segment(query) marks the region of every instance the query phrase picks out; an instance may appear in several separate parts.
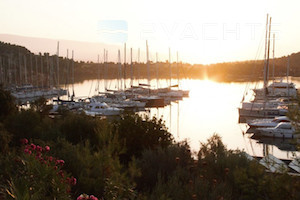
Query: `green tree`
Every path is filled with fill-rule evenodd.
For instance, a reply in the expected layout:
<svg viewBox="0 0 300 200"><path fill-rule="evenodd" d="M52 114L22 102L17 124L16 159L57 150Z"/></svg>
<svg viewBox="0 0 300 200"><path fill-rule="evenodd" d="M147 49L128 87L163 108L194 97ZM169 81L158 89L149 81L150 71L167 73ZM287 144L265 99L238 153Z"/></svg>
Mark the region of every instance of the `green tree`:
<svg viewBox="0 0 300 200"><path fill-rule="evenodd" d="M9 115L17 111L17 109L15 103L15 98L11 95L9 91L4 90L2 86L0 86L0 117L0 121L2 121Z"/></svg>
<svg viewBox="0 0 300 200"><path fill-rule="evenodd" d="M158 119L154 117L151 119L146 116L144 120L140 115L134 114L126 114L119 120L114 123L114 130L118 135L121 142L125 145L126 153L122 154L120 158L122 162L126 163L130 161L133 156L137 158L141 156L143 151L147 149L154 149L160 147L164 148L167 147L173 143L173 138L171 133L169 133L162 119Z"/></svg>
<svg viewBox="0 0 300 200"><path fill-rule="evenodd" d="M13 137L13 141L14 145L17 145L22 138L39 138L41 134L40 131L41 131L40 127L41 123L41 119L40 115L36 112L32 110L20 110L22 111L13 114L8 117L5 122L5 127L7 131L11 133Z"/></svg>

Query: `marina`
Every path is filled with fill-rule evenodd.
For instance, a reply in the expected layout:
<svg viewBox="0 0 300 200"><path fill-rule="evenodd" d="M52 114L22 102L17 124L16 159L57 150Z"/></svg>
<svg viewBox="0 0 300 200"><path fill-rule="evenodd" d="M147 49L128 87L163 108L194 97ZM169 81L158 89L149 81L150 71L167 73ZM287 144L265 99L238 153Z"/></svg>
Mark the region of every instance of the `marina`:
<svg viewBox="0 0 300 200"><path fill-rule="evenodd" d="M43 1L33 0L29 1L1 1L0 65L0 200L9 199L118 200L238 200L243 199L300 200L300 29L298 25L300 1L204 1L111 1L96 0L88 1Z"/></svg>
<svg viewBox="0 0 300 200"><path fill-rule="evenodd" d="M260 118L264 120L287 115L289 107L297 106L294 101L299 83L296 78L286 76L286 82L281 77L278 82L274 80L268 84L269 77L265 75L265 81L247 82L229 82L215 81L208 78L202 79L180 79L179 70L182 64L178 58L178 51L176 55L176 63L166 62L168 78L163 79L158 77L161 63L158 63L158 54L156 54L156 63L151 63L152 71L150 75L150 63L148 45L146 40L146 61L145 66L147 78L138 78L137 68L140 64L135 63L135 71L133 66L132 49L130 49L130 63L121 63L121 53L118 49L118 60L116 64L115 79L102 78L108 75L107 51L104 50L103 62L101 65L99 56L95 65L98 78L77 83L74 82L74 54L72 50L72 59L68 59L69 49L65 58L59 56L59 42L57 46L57 54L53 56L46 54L42 57L34 56L35 60L40 59L40 66L36 63L35 67L26 61L27 56L31 61L32 56L24 55L23 66L30 65L30 71L23 71L16 69L17 65L10 65L12 58L7 60L8 66L1 65L2 76L1 81L7 86L15 86L9 88L18 103L26 104L39 97L45 97L53 107L50 113L54 116L58 114L61 108L78 113L84 113L93 117L105 117L120 116L128 111L137 113L142 116L161 118L176 141L187 140L195 153L203 143L214 134L220 135L228 149L240 149L252 156L263 156L270 151L278 158L289 159L297 152L295 147L285 149L280 146L281 142L269 140L266 145L260 137L265 136L284 140L281 143L287 143L286 139L299 138L290 132L285 136L281 131L283 126L279 126L280 129L275 129L279 124L269 127L253 128L251 124L253 119ZM126 44L124 44L124 60L126 60ZM289 129L295 132L296 128L289 124ZM291 146L296 146L297 142L291 142ZM125 73L126 68L130 72L129 76ZM171 52L169 48L169 60L171 60ZM60 84L59 80L66 84ZM271 128L274 132L270 133Z"/></svg>
<svg viewBox="0 0 300 200"><path fill-rule="evenodd" d="M205 141L215 133L221 136L228 149L239 149L244 151L253 156L263 156L267 147L277 158L287 159L292 158L293 153L297 153L293 143L284 146L288 148L282 148L287 141L283 139L274 139L270 138L265 144L261 138L253 138L251 133L246 133L249 128L248 123L239 123L239 118L238 107L241 101L243 92L249 83L247 82L217 82L210 80L197 80L185 79L180 81L182 89L190 90L189 96L177 101L173 101L163 107L146 108L146 110L138 112L141 115L147 115L151 117L155 116L164 120L167 127L177 141L181 141L187 139L191 146L193 151L197 151L200 147L200 143ZM98 80L88 80L81 83L74 84L74 89L79 98L93 96L93 91L98 91ZM168 84L168 79L160 79L159 82L163 86ZM296 78L291 78L296 85L300 85L300 79ZM104 88L104 82L108 80L100 80L100 90ZM117 84L117 79L109 80L112 86ZM253 82L252 87L256 85L261 86L264 82ZM145 81L146 80L133 80L134 84ZM150 83L154 84L157 80L151 80ZM128 78L127 83L131 82Z"/></svg>

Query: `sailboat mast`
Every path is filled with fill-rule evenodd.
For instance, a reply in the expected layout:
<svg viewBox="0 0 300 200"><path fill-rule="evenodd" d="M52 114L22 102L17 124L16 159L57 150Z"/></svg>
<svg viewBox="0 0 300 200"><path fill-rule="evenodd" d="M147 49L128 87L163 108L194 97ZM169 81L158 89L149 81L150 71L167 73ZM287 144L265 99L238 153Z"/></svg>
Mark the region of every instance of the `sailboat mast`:
<svg viewBox="0 0 300 200"><path fill-rule="evenodd" d="M76 96L75 95L74 88L74 50L72 50L72 97Z"/></svg>
<svg viewBox="0 0 300 200"><path fill-rule="evenodd" d="M44 77L43 70L43 58L41 54L41 86L43 89L43 80L44 82L43 77Z"/></svg>
<svg viewBox="0 0 300 200"><path fill-rule="evenodd" d="M157 85L156 83L157 86L157 90L159 85L158 80L158 54L156 51L156 79Z"/></svg>
<svg viewBox="0 0 300 200"><path fill-rule="evenodd" d="M122 87L122 80L119 79L122 79L122 70L121 63L120 50L118 50L118 58L119 72L118 88L119 91Z"/></svg>
<svg viewBox="0 0 300 200"><path fill-rule="evenodd" d="M50 79L49 83L51 88L53 87L54 80L53 79L53 67L54 69L53 65L54 67L54 62L53 57L51 57L50 61L50 65L49 69L50 67L49 71L50 69L49 74Z"/></svg>
<svg viewBox="0 0 300 200"><path fill-rule="evenodd" d="M288 56L288 60L287 71L286 75L287 73L287 83L289 83L289 75L290 61L290 56Z"/></svg>
<svg viewBox="0 0 300 200"><path fill-rule="evenodd" d="M266 84L268 84L269 69L269 63L270 49L270 41L271 27L271 22L272 18L270 17L269 25L269 29L268 32L269 30L268 37L268 45L267 58L267 62L266 67L267 65L266 70Z"/></svg>
<svg viewBox="0 0 300 200"><path fill-rule="evenodd" d="M69 54L69 49L67 49L67 62L66 77L66 83L68 86L68 91L69 89L69 79L70 73L69 75L70 70L69 61L69 56L68 58Z"/></svg>
<svg viewBox="0 0 300 200"><path fill-rule="evenodd" d="M27 79L27 68L26 61L27 63L26 56L26 55L23 56L24 60L24 72L25 80L25 84L28 84Z"/></svg>
<svg viewBox="0 0 300 200"><path fill-rule="evenodd" d="M169 47L169 77L170 75L169 83L169 87L171 87L172 71L171 62L171 51Z"/></svg>
<svg viewBox="0 0 300 200"><path fill-rule="evenodd" d="M267 14L266 28L265 43L264 61L264 92L266 96L267 90L267 50L268 44L267 46L268 42L268 27L269 19L269 15Z"/></svg>
<svg viewBox="0 0 300 200"><path fill-rule="evenodd" d="M30 80L32 85L33 85L33 66L32 57L32 53L30 53L30 64L31 68L30 66L31 72L31 76Z"/></svg>
<svg viewBox="0 0 300 200"><path fill-rule="evenodd" d="M57 43L57 86L58 88L60 83L59 74L59 70L60 72L59 67L59 40Z"/></svg>
<svg viewBox="0 0 300 200"><path fill-rule="evenodd" d="M105 92L107 88L107 84L106 79L107 79L106 68L106 61L105 56L106 58L106 52L104 48L103 55L103 62L104 76L104 87L105 91L103 92Z"/></svg>
<svg viewBox="0 0 300 200"><path fill-rule="evenodd" d="M146 39L146 49L147 63L147 77L149 88L150 86L150 73L149 58L149 54L148 43Z"/></svg>
<svg viewBox="0 0 300 200"><path fill-rule="evenodd" d="M124 45L124 91L126 88L126 42Z"/></svg>
<svg viewBox="0 0 300 200"><path fill-rule="evenodd" d="M288 79L289 75L290 61L290 56L288 56L288 60L287 69L287 95L289 98L289 77Z"/></svg>
<svg viewBox="0 0 300 200"><path fill-rule="evenodd" d="M177 72L177 88L179 91L179 61L178 50L176 54L177 58L176 64Z"/></svg>
<svg viewBox="0 0 300 200"><path fill-rule="evenodd" d="M106 76L108 76L108 65L109 67L108 62L108 50L106 50L105 53L106 66L105 69ZM106 88L104 89L107 89L108 85L107 81L106 83Z"/></svg>
<svg viewBox="0 0 300 200"><path fill-rule="evenodd" d="M273 83L275 80L275 34L273 34L273 58L272 62L273 60L272 65L273 63L272 71Z"/></svg>
<svg viewBox="0 0 300 200"><path fill-rule="evenodd" d="M19 67L19 81L20 85L24 84L22 82L22 69L21 62L21 58L20 49L18 53L19 55L19 61L18 59L19 63L18 61Z"/></svg>
<svg viewBox="0 0 300 200"><path fill-rule="evenodd" d="M106 65L107 59L107 53L105 49L104 48L103 55L103 61L104 75L104 88L106 92L107 88L107 77L108 79L107 74L107 63Z"/></svg>
<svg viewBox="0 0 300 200"><path fill-rule="evenodd" d="M140 79L139 81L140 77L140 48L138 48L138 67L137 65L138 69L138 85L140 83Z"/></svg>
<svg viewBox="0 0 300 200"><path fill-rule="evenodd" d="M100 63L99 58L100 60L99 55L98 53L97 66L98 64L98 95L100 91L99 88L99 87L100 83L99 85L100 77Z"/></svg>
<svg viewBox="0 0 300 200"><path fill-rule="evenodd" d="M130 69L131 83L130 84L132 88L133 85L133 69L132 56L132 47L130 50Z"/></svg>
<svg viewBox="0 0 300 200"><path fill-rule="evenodd" d="M49 89L51 85L50 82L50 72L49 67L50 69L49 65L50 67L49 62L49 57L47 52L46 57L46 66L47 72L46 71L47 75L48 82L47 80L49 87Z"/></svg>
<svg viewBox="0 0 300 200"><path fill-rule="evenodd" d="M36 77L36 86L38 87L39 86L39 82L38 69L38 64L37 55L33 56L35 57L35 62L36 74L35 79Z"/></svg>

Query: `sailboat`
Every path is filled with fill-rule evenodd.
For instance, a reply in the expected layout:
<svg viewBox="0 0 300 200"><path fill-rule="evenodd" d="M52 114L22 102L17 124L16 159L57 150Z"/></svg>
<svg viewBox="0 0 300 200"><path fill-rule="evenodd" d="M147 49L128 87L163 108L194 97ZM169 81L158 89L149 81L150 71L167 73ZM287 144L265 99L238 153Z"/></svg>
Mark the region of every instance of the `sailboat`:
<svg viewBox="0 0 300 200"><path fill-rule="evenodd" d="M177 100L180 99L182 99L183 97L187 97L189 96L189 92L190 91L186 90L179 89L179 68L178 51L177 54L177 59L176 63L177 73L177 84L173 85L171 83L172 76L171 63L171 51L169 47L169 62L170 74L170 78L169 83L170 81L169 87L163 88L161 88L157 89L157 92L158 96L164 97ZM177 88L177 90L172 89L174 88Z"/></svg>
<svg viewBox="0 0 300 200"><path fill-rule="evenodd" d="M150 80L150 65L149 54L148 41L146 41L146 47L147 67L147 84L142 84L140 83L138 87L132 87L128 90L127 91L127 95L132 98L130 99L137 101L144 102L146 103L145 107L163 107L165 106L165 102L164 98L159 96L156 93L155 95L151 89Z"/></svg>
<svg viewBox="0 0 300 200"><path fill-rule="evenodd" d="M136 110L140 110L144 108L146 103L134 100L128 98L124 89L123 91L123 85L125 89L126 85L125 87L125 80L123 84L122 75L121 58L120 50L118 50L118 58L119 72L118 85L118 89L117 91L106 89L106 92L103 93L99 92L99 88L98 90L98 94L94 95L92 98L94 102L103 103L105 103L112 107L116 108L125 109ZM104 61L105 63L106 57L105 52L104 54ZM124 48L124 49L126 53L126 44ZM100 75L99 74L98 80L100 79ZM98 64L99 62L99 55L98 57ZM124 69L125 67L125 60L124 62ZM126 58L125 56L124 61ZM98 84L99 86L99 81Z"/></svg>
<svg viewBox="0 0 300 200"><path fill-rule="evenodd" d="M256 94L254 101L250 102L242 102L242 106L239 109L239 114L240 118L272 118L276 116L283 116L287 114L288 110L288 104L280 104L280 99L278 103L268 100L275 97L280 97L278 94L279 89L275 90L275 86L287 86L283 83L274 82L270 85L268 85L269 71L269 66L270 44L271 21L271 19L267 14L266 32L265 45L265 54L264 59L265 57L264 68L264 84L263 88L253 91L257 93ZM288 87L284 87L289 95L289 90L292 85L288 85ZM274 88L272 94L270 88ZM273 92L277 90L277 93ZM274 44L273 47L274 49Z"/></svg>

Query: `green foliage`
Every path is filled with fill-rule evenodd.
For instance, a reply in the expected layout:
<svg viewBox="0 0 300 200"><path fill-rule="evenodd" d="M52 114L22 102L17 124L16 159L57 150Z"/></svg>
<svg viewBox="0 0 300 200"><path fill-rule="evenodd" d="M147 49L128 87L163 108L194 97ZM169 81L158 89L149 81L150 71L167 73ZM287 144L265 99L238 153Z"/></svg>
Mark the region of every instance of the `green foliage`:
<svg viewBox="0 0 300 200"><path fill-rule="evenodd" d="M20 110L22 111L13 114L8 117L5 122L5 126L6 130L12 134L13 138L13 142L14 144L18 144L21 138L38 138L40 134L40 127L41 119L39 114L32 110Z"/></svg>
<svg viewBox="0 0 300 200"><path fill-rule="evenodd" d="M77 144L84 141L89 140L92 142L97 141L96 135L95 131L98 126L97 121L94 119L90 117L83 114L79 115L71 113L68 113L68 114L63 120L60 127L62 133L65 138L73 144Z"/></svg>
<svg viewBox="0 0 300 200"><path fill-rule="evenodd" d="M16 106L14 102L15 101L14 97L10 94L10 92L3 89L1 85L0 86L0 117L0 121L2 121L9 115L17 111Z"/></svg>
<svg viewBox="0 0 300 200"><path fill-rule="evenodd" d="M228 151L218 135L213 135L206 143L202 143L198 155L198 160L191 160L194 162L184 162L184 165L180 165L181 159L176 159L179 161L175 169L168 165L171 170L166 173L161 169L168 162L166 157L162 156L158 159L151 158L161 154L157 152L155 154L148 152L143 157L143 161L141 165L143 179L144 174L150 173L149 180L143 180L144 188L147 188L147 183L150 190L147 195L149 199L231 199L299 199L300 195L298 188L300 187L298 177L292 177L286 174L278 174L266 173L265 169L255 161L248 161L243 152L235 151Z"/></svg>
<svg viewBox="0 0 300 200"><path fill-rule="evenodd" d="M52 109L52 105L47 105L47 99L45 97L41 97L37 99L30 104L31 109L40 113L43 115L49 114L49 111Z"/></svg>
<svg viewBox="0 0 300 200"><path fill-rule="evenodd" d="M11 140L11 136L12 137L10 133L8 132L7 131L2 123L0 123L0 153L3 153L4 154L9 152L9 144Z"/></svg>
<svg viewBox="0 0 300 200"><path fill-rule="evenodd" d="M82 114L76 114L69 112L61 112L61 116L53 119L48 117L44 101L40 98L29 110L9 111L0 124L0 199L67 199L74 198L82 194L92 194L103 199L155 200L188 199L274 199L300 199L300 179L286 174L277 174L267 173L264 168L256 161L249 161L243 152L228 150L218 135L214 135L202 144L197 155L192 155L187 141L174 142L172 135L168 132L162 119L151 118L127 114L114 121L96 119ZM29 152L29 145L25 154L18 143L23 138L27 138L44 146L49 144L53 150L49 152L41 151L42 161L36 151ZM60 158L65 161L65 165L55 169L56 164L49 162L50 156ZM79 182L71 188L66 177L75 176Z"/></svg>
<svg viewBox="0 0 300 200"><path fill-rule="evenodd" d="M107 165L107 161L102 152L92 152L89 147L89 143L83 144L78 144L74 145L65 140L59 140L54 147L60 150L54 153L61 156L60 157L64 159L66 164L65 167L73 176L77 177L78 183L74 188L76 195L83 193L93 194L97 196L102 196L104 188L104 181L105 177L109 173L105 173L105 169L111 169Z"/></svg>
<svg viewBox="0 0 300 200"><path fill-rule="evenodd" d="M97 196L103 196L107 199L134 199L135 195L134 189L135 183L128 177L135 177L134 173L138 173L135 164L131 162L127 172L119 162L119 154L123 151L120 147L119 141L116 135L113 134L108 131L103 131L103 127L95 130L95 137L98 141L92 141L98 146L91 147L89 139L77 144L73 144L63 139L58 141L55 145L56 149L60 150L54 153L61 156L66 162L65 168L73 175L78 178L78 183L74 188L74 192L78 195L84 193L93 194Z"/></svg>
<svg viewBox="0 0 300 200"><path fill-rule="evenodd" d="M39 151L37 147L32 148L32 146L28 145L24 148L24 152L15 152L5 156L1 156L1 160L0 165L1 169L5 169L2 175L4 179L1 179L1 185L3 186L1 189L4 195L5 199L26 199L30 200L49 199L49 200L56 199L70 199L70 195L69 193L70 189L69 180L65 172L61 170L61 166L55 158L48 159L47 151L41 150Z"/></svg>
<svg viewBox="0 0 300 200"><path fill-rule="evenodd" d="M158 181L165 183L169 178L173 176L178 167L188 171L189 169L189 165L193 162L188 144L185 142L181 143L175 144L169 146L165 148L160 147L154 150L149 149L144 151L141 157L138 162L138 165L141 169L142 176L138 178L137 184L138 182L138 189L145 191L151 191Z"/></svg>
<svg viewBox="0 0 300 200"><path fill-rule="evenodd" d="M133 156L137 158L141 156L142 152L147 149L154 149L160 147L164 148L172 144L173 140L172 134L168 132L166 127L162 119L158 119L154 117L150 120L147 116L145 119L136 114L134 115L126 114L119 120L115 122L114 131L119 135L119 139L125 144L126 153L122 154L121 157L122 162L126 163L130 161Z"/></svg>

